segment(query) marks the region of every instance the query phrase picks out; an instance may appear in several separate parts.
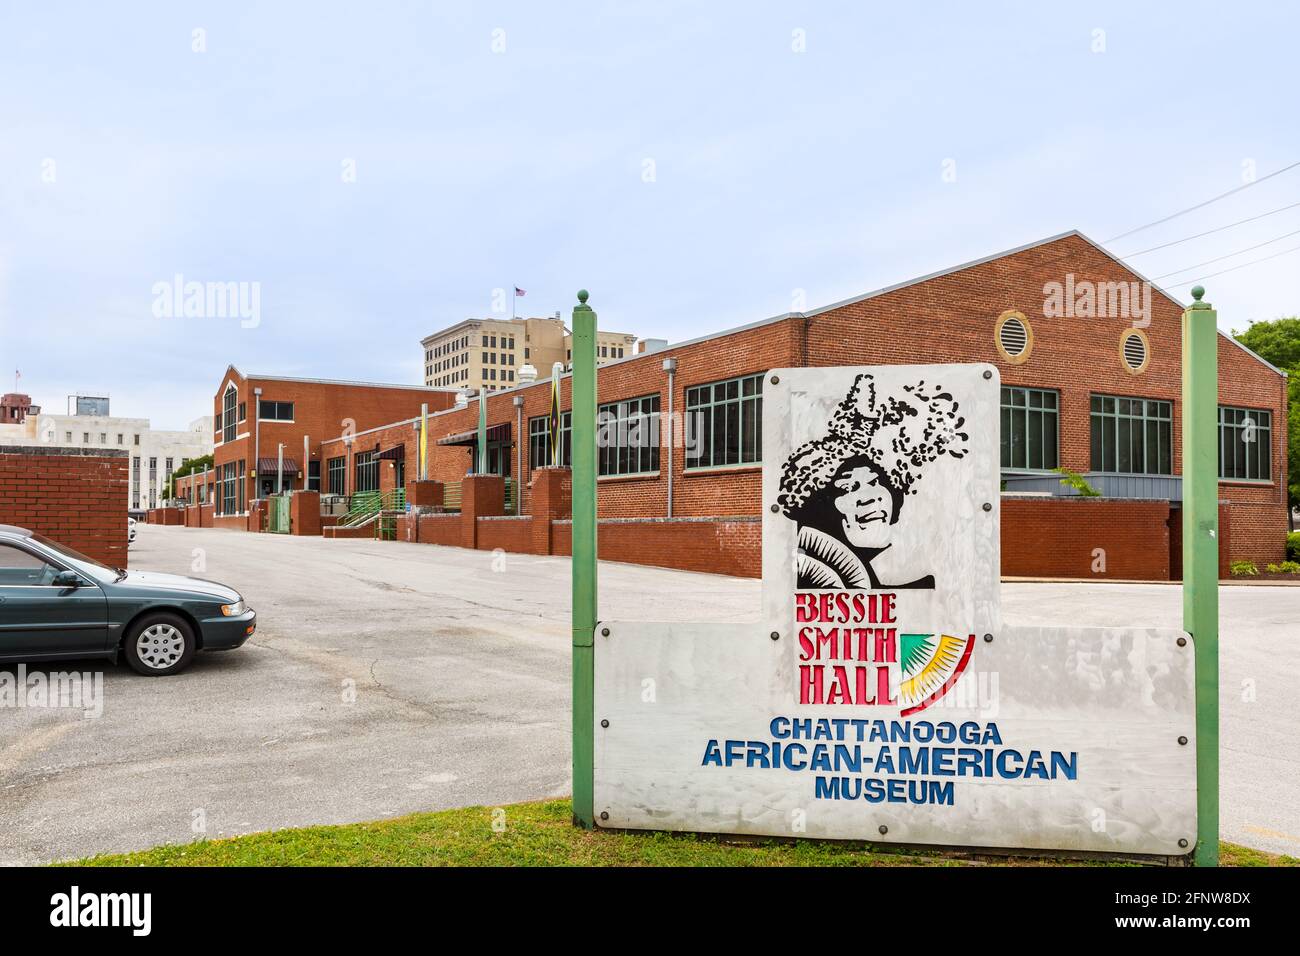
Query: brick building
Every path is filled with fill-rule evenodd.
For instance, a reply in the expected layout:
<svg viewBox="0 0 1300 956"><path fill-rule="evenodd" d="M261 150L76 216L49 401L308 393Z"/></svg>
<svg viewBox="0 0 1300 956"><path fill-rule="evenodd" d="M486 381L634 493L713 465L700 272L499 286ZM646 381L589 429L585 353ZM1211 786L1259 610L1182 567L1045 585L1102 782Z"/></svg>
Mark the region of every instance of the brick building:
<svg viewBox="0 0 1300 956"><path fill-rule="evenodd" d="M449 389L256 375L247 375L229 365L214 396L214 522L217 527L246 528L250 501L274 494L280 481L284 490L321 490L321 440L352 429L364 429L418 413L423 403L432 410L447 409L455 400L454 390Z"/></svg>
<svg viewBox="0 0 1300 956"><path fill-rule="evenodd" d="M571 359L572 345L570 332L558 314L553 318L468 319L421 339L425 369L425 385L495 391L516 386L518 372L526 363L549 372L555 362L567 366ZM600 330L597 335L597 363L602 365L632 354L637 337L631 334Z"/></svg>
<svg viewBox="0 0 1300 956"><path fill-rule="evenodd" d="M49 537L111 567L127 567L127 515L122 503L128 484L128 455L127 450L7 445L0 445L0 523L23 527Z"/></svg>
<svg viewBox="0 0 1300 956"><path fill-rule="evenodd" d="M599 510L603 543L613 520L656 519L660 536L664 519L696 519L696 535L719 537L723 531L700 518L758 516L760 508L762 373L774 367L909 363L991 362L999 367L1003 388L1001 440L1007 494L1003 533L1003 573L1158 578L1177 573L1177 508L1181 493L1181 305L1078 232L1069 233L805 313L792 313L608 363L598 372L598 400L613 446L600 449ZM1281 561L1286 527L1286 376L1222 333L1219 337L1221 492L1226 560ZM529 514L536 475L549 461L549 380L488 393L490 471L511 478L520 492L516 512ZM356 490L355 451L389 465L374 479L387 486L418 473L418 416L327 438L321 449L338 494ZM430 478L456 483L473 467L478 398L461 407L450 407L430 418ZM1064 499L1056 467L1081 473L1104 494L1102 499ZM1099 573L1093 552L1108 545L1116 552ZM654 563L661 538L646 534L646 558ZM561 424L562 465L568 452L567 413ZM562 380L562 406L569 406L569 379Z"/></svg>

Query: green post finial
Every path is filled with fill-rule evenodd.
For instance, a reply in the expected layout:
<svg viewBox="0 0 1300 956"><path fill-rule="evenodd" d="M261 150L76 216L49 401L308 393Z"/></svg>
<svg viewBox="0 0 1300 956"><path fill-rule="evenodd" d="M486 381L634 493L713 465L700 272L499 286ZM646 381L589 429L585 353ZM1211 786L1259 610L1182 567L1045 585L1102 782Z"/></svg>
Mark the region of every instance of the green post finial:
<svg viewBox="0 0 1300 956"><path fill-rule="evenodd" d="M588 308L587 303L589 296L588 290L584 289L579 289L577 295L580 305L576 308L584 310Z"/></svg>
<svg viewBox="0 0 1300 956"><path fill-rule="evenodd" d="M1205 291L1202 286L1198 285L1192 288L1191 291L1194 301L1190 308L1193 310L1210 310L1212 307L1210 303L1202 301Z"/></svg>

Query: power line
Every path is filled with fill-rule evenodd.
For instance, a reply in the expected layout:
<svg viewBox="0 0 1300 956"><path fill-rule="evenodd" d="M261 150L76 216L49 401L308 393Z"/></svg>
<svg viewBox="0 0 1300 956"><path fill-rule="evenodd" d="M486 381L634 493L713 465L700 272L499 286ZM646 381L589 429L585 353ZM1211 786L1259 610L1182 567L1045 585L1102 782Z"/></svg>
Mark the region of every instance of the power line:
<svg viewBox="0 0 1300 956"><path fill-rule="evenodd" d="M1296 230L1262 242L1230 253L1197 263L1191 266L1178 269L1160 276L1153 277L1151 281L1157 281L1164 278L1194 269L1253 250L1295 235L1300 235L1300 230Z"/></svg>
<svg viewBox="0 0 1300 956"><path fill-rule="evenodd" d="M1162 249L1216 233L1240 225L1255 221L1293 208L1300 207L1300 201L1272 210L1190 236L1168 242L1131 253L1124 254L1121 258L1127 259Z"/></svg>
<svg viewBox="0 0 1300 956"><path fill-rule="evenodd" d="M1104 241L1110 243L1169 221L1199 209L1258 184L1300 166L1300 161L1296 161L1280 169L1199 203L1176 212L1153 222L1142 225Z"/></svg>
<svg viewBox="0 0 1300 956"><path fill-rule="evenodd" d="M1175 288L1200 282L1211 278L1274 259L1292 252L1300 251L1300 245L1279 252L1272 255L1248 262L1213 273L1172 285L1166 288Z"/></svg>

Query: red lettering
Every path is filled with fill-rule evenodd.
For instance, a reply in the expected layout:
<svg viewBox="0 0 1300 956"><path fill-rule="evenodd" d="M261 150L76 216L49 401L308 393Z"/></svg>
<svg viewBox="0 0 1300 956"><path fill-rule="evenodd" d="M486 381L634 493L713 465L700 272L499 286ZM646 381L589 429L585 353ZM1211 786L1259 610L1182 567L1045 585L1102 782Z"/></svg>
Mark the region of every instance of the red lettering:
<svg viewBox="0 0 1300 956"><path fill-rule="evenodd" d="M803 665L799 667L801 680L800 699L800 704L819 704L823 702L822 674L824 670L824 665Z"/></svg>
<svg viewBox="0 0 1300 956"><path fill-rule="evenodd" d="M813 628L806 626L799 630L798 635L798 639L800 650L799 660L806 661L813 658L815 650L814 645L809 635Z"/></svg>
<svg viewBox="0 0 1300 956"><path fill-rule="evenodd" d="M877 628L875 632L874 650L871 659L877 662L897 662L897 656L896 628Z"/></svg>

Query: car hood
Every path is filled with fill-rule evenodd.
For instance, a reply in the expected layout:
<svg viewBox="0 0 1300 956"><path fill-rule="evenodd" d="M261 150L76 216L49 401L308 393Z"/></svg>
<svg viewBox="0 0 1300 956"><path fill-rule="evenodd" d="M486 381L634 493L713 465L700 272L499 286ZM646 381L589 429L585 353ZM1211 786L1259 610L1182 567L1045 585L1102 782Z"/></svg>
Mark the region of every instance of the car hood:
<svg viewBox="0 0 1300 956"><path fill-rule="evenodd" d="M208 596L223 603L233 603L241 599L239 593L230 587L214 582L192 577L158 572L128 571L125 577L116 583L118 587L127 586L195 595Z"/></svg>

